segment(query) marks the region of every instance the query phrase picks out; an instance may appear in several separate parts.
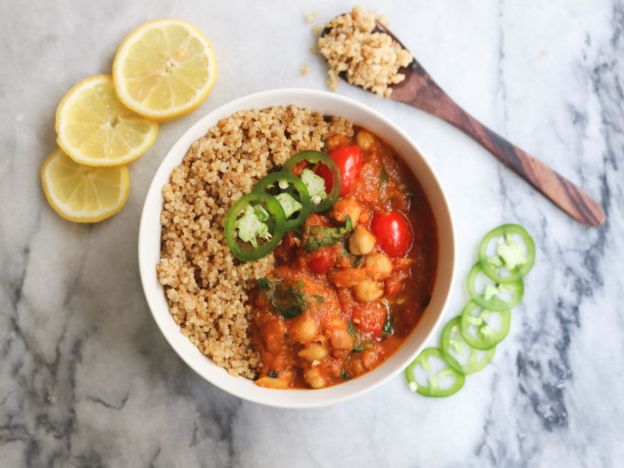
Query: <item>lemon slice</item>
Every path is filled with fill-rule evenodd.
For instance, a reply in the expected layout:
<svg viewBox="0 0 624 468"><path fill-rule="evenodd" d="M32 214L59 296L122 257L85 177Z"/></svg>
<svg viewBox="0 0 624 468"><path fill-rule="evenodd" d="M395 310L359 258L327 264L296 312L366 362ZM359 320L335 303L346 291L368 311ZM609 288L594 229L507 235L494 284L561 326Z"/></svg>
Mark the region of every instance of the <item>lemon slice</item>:
<svg viewBox="0 0 624 468"><path fill-rule="evenodd" d="M82 223L93 223L101 221L120 211L126 203L129 193L129 179L127 166L95 168L78 164L59 149L55 149L45 160L41 169L41 181L46 198L54 210L63 218L72 221Z"/></svg>
<svg viewBox="0 0 624 468"><path fill-rule="evenodd" d="M111 75L98 75L86 79L78 83L63 97L56 111L56 122L57 142L64 152L78 163L91 166L114 166L126 164L140 157L151 147L158 133L158 123L148 120L125 107L116 96Z"/></svg>
<svg viewBox="0 0 624 468"><path fill-rule="evenodd" d="M177 19L162 19L146 23L136 29L127 36L118 49L113 64L113 73L115 88L120 99L127 107L146 117L160 121L169 120L191 112L201 104L209 94L216 80L216 58L211 45L204 35L188 22Z"/></svg>

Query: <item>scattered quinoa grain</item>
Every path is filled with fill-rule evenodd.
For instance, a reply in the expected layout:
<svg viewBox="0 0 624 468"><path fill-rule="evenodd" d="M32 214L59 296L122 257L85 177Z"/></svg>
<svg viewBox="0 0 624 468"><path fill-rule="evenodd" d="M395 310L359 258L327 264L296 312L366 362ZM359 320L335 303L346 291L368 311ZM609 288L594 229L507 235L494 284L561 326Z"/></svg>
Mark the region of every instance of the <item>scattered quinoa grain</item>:
<svg viewBox="0 0 624 468"><path fill-rule="evenodd" d="M348 82L371 91L380 96L388 97L391 92L390 85L399 83L405 78L404 74L399 73L399 69L408 65L413 59L412 55L386 33L374 31L377 22L388 24L384 18L373 13L365 11L361 6L355 6L351 13L336 17L323 27L329 31L319 38L317 44L319 53L326 59L329 68L328 85L330 89L335 90L337 85L339 75L344 74Z"/></svg>
<svg viewBox="0 0 624 468"><path fill-rule="evenodd" d="M329 117L294 105L238 112L220 121L190 147L181 164L172 171L169 182L162 188L163 206L160 218L162 227L160 260L157 269L158 278L164 289L170 312L180 329L201 352L234 375L255 378L260 364L260 358L249 337L249 316L251 309L247 292L258 278L266 276L273 269L274 259L272 254L258 261L243 264L233 257L223 237L223 220L228 209L239 197L250 191L257 181L275 167L281 165L292 155L302 150L322 150L327 136L335 134L353 135L353 124L341 118Z"/></svg>
<svg viewBox="0 0 624 468"><path fill-rule="evenodd" d="M308 13L304 13L304 17L307 22L309 23L313 23L315 20L318 14L315 12L306 12Z"/></svg>
<svg viewBox="0 0 624 468"><path fill-rule="evenodd" d="M305 64L300 67L300 74L303 76L307 76L309 72L309 69L307 64Z"/></svg>

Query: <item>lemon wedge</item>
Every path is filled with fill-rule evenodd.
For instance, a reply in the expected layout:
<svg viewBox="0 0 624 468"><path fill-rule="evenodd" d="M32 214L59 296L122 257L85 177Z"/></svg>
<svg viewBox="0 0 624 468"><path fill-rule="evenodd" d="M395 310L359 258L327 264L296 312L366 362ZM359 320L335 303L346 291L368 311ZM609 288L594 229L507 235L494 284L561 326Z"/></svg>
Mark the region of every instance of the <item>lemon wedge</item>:
<svg viewBox="0 0 624 468"><path fill-rule="evenodd" d="M56 121L57 143L65 153L78 163L91 166L112 166L123 165L138 159L151 147L158 133L158 123L149 120L126 108L116 96L111 75L98 75L86 79L78 83L63 97L56 111Z"/></svg>
<svg viewBox="0 0 624 468"><path fill-rule="evenodd" d="M193 111L206 99L214 85L217 75L215 54L210 43L204 35L188 22L178 19L160 19L143 24L128 35L117 50L113 65L113 73L115 88L120 99L127 107L144 116L159 121L170 120Z"/></svg>
<svg viewBox="0 0 624 468"><path fill-rule="evenodd" d="M126 166L111 167L91 167L78 164L61 150L56 148L44 162L41 169L41 182L46 198L53 209L63 218L70 221L81 223L93 223L101 221L117 213L125 206L129 193L129 181L128 170Z"/></svg>

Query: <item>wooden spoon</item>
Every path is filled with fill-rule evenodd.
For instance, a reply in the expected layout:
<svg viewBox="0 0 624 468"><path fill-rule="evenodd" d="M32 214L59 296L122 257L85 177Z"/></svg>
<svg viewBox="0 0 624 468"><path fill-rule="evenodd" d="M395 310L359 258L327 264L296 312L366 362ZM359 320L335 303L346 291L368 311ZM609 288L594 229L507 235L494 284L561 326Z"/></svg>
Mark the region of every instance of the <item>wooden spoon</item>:
<svg viewBox="0 0 624 468"><path fill-rule="evenodd" d="M582 190L567 179L485 126L455 103L431 77L415 58L408 66L400 70L406 77L402 82L391 86L390 99L402 102L432 114L450 123L464 132L487 149L500 161L513 170L568 215L580 222L594 227L603 224L605 220L605 214L601 206ZM383 24L377 23L375 31L388 34L407 51L407 49ZM346 76L341 74L342 78L346 80Z"/></svg>

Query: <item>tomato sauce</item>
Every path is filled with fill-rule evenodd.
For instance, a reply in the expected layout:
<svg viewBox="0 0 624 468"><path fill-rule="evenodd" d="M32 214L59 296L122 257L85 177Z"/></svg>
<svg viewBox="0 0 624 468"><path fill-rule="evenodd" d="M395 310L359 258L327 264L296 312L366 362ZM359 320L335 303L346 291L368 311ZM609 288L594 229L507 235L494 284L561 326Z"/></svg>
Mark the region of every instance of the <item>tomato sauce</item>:
<svg viewBox="0 0 624 468"><path fill-rule="evenodd" d="M288 232L275 252L276 268L252 292L252 339L263 360L257 385L272 388L321 388L341 383L374 369L391 356L414 328L430 300L436 272L437 254L437 229L433 213L421 187L390 146L367 130L359 128L352 139L341 136L328 137L326 151L341 170L341 197L327 213L310 215L300 232ZM348 216L355 228L332 245L310 249L306 238L316 225L322 229L344 226Z"/></svg>

